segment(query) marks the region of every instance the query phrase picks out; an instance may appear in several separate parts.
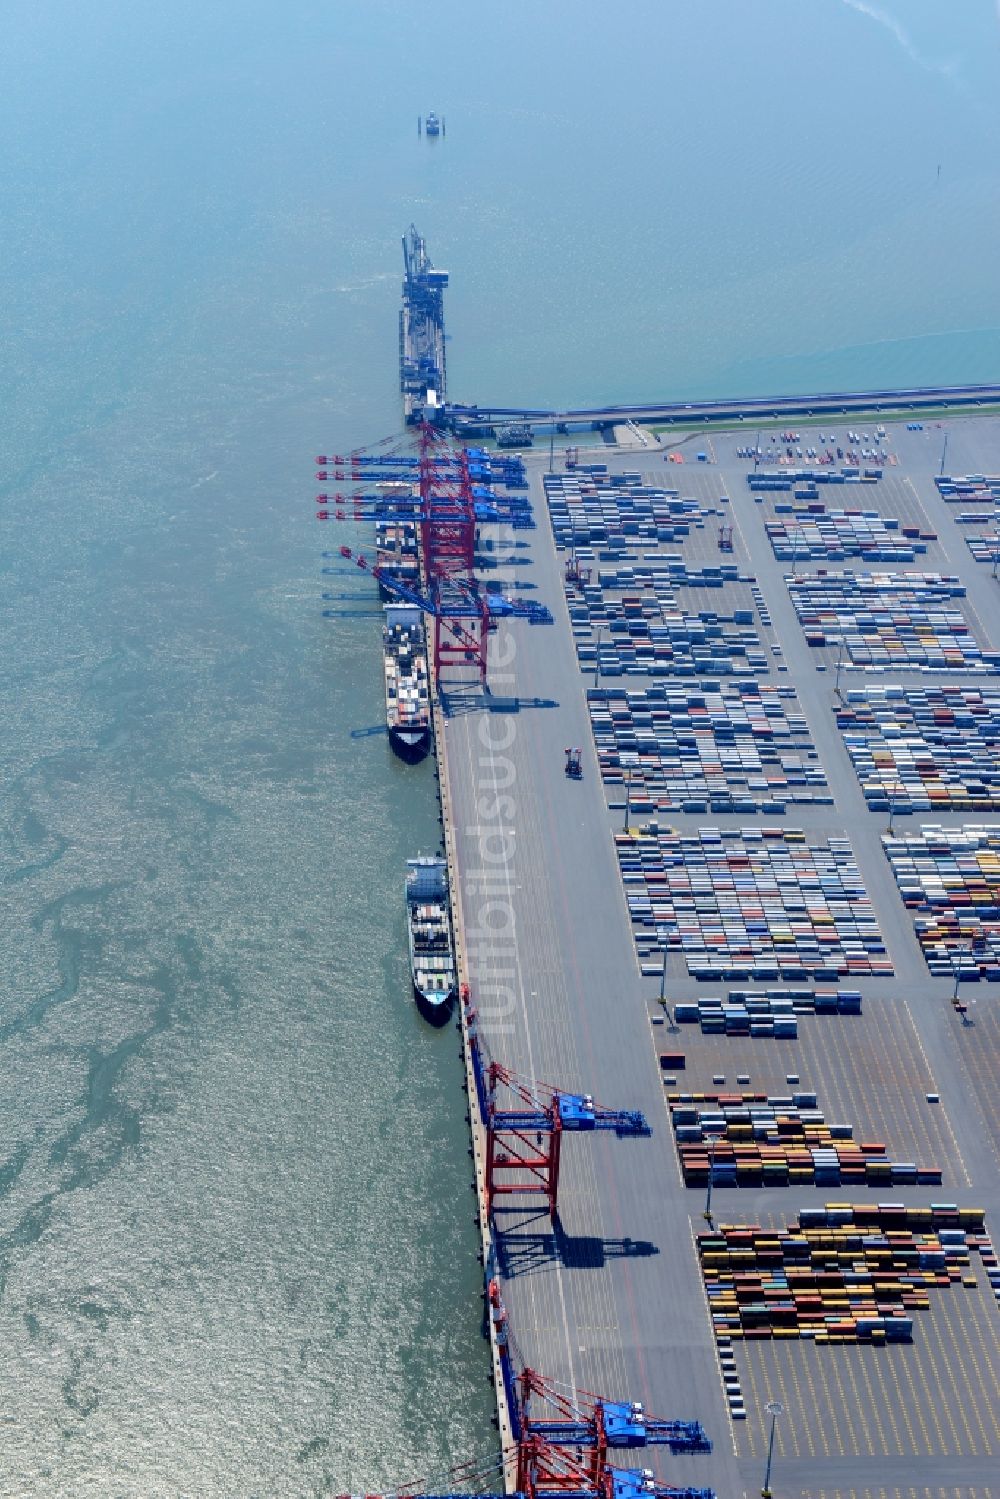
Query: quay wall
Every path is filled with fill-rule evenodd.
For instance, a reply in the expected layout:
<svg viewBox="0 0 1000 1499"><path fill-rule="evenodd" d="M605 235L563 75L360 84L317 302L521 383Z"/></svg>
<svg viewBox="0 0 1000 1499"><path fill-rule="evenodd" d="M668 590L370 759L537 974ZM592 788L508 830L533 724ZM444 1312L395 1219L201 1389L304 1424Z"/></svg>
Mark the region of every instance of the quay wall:
<svg viewBox="0 0 1000 1499"><path fill-rule="evenodd" d="M484 1316L490 1340L500 1448L506 1453L513 1445L513 1433L501 1368L497 1330L492 1318L486 1291L490 1280L496 1273L496 1251L486 1203L486 1133L474 1077L466 1005L460 1001L458 1007L460 1018L463 1060L474 1166L478 1224L484 1273ZM448 871L452 921L460 994L469 981L460 885L444 729L444 716L439 700L435 697L432 709L440 807ZM511 1462L504 1469L505 1492L512 1493L515 1487L515 1471Z"/></svg>

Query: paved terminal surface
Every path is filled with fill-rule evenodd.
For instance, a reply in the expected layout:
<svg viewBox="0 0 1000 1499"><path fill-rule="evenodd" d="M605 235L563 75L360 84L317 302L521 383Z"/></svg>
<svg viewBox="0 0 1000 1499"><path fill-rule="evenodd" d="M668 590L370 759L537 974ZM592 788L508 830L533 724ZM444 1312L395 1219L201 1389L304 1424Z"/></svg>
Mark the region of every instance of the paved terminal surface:
<svg viewBox="0 0 1000 1499"><path fill-rule="evenodd" d="M522 1073L647 1115L654 1132L646 1139L567 1135L563 1145L559 1219L553 1225L543 1208L501 1208L497 1215L503 1292L520 1358L571 1388L642 1401L657 1417L701 1419L715 1444L711 1456L670 1456L663 1448L621 1457L676 1485L712 1486L720 1497L760 1492L766 1453L769 1400L780 1400L771 1489L803 1499L943 1499L1000 1494L1000 1310L975 1255L975 1284L934 1290L927 1310L914 1311L913 1344L826 1346L794 1340L733 1343L747 1419L731 1421L695 1245L703 1222L704 1193L682 1186L658 1052L683 1050L687 1064L668 1089L715 1092L750 1076L755 1092L791 1091L789 1076L816 1093L828 1119L854 1124L855 1139L884 1139L889 1157L942 1168L940 1187L714 1189L714 1222L779 1226L823 1202L948 1202L985 1208L987 1232L1000 1236L1000 983L962 984L965 1019L952 1007L952 980L930 976L882 848L887 813L869 810L835 721L836 690L895 683L990 686L993 677L968 670L864 672L807 643L764 526L781 494L757 504L746 483L753 462L736 455L756 434L741 431L667 442L649 455L580 448L580 462L601 461L716 506L723 493L741 575L753 574L771 626L753 619L772 666L762 682L793 684L834 805L789 805L787 815L659 812L659 822L687 833L776 823L849 841L892 963L893 977L840 980L863 991L863 1015L802 1016L796 1041L702 1034L697 1024L664 1024L658 975L640 973L613 839L630 817L621 784L602 784L585 695L594 670L582 671L563 593L565 557L553 544L541 482L549 454L531 459L538 531L490 539L494 575L553 608L555 627L505 626L492 642L490 696L471 683L447 691L444 738L469 968L483 1037L492 1055ZM1000 473L1000 422L986 417L890 428L882 445L892 454L879 485L820 491L828 505L856 504L937 533L924 555L894 568L959 574L968 593L958 602L984 651L1000 649L1000 585L967 546L967 535L996 525L988 506L979 527L961 523L934 487L947 430L947 474ZM665 980L668 1002L754 985L691 979L680 953L670 952ZM689 560L719 560L711 525L670 546ZM899 828L992 821L988 813L937 812L896 819ZM732 609L725 591L689 589L685 607ZM583 781L564 776L564 747L582 748ZM852 557L831 564L848 572L889 566ZM630 547L629 562L655 555L656 540ZM614 686L648 688L651 678L625 676ZM666 444L686 460L668 465ZM599 543L587 565L602 567Z"/></svg>

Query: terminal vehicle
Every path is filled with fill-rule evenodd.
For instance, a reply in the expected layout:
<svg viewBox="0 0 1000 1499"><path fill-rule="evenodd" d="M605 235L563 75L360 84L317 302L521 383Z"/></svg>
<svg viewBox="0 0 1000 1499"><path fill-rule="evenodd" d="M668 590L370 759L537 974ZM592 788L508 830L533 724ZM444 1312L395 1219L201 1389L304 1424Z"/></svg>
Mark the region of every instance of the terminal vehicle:
<svg viewBox="0 0 1000 1499"><path fill-rule="evenodd" d="M581 749L566 747L565 752L565 775L572 779L582 779Z"/></svg>

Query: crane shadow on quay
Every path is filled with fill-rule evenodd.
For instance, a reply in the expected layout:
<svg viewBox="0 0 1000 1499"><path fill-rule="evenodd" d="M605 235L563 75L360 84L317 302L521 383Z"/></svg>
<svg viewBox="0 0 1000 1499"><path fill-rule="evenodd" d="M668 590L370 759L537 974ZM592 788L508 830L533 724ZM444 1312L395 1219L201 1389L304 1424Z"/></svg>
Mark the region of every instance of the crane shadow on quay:
<svg viewBox="0 0 1000 1499"><path fill-rule="evenodd" d="M483 571L494 571L504 568L512 568L532 566L532 559L528 557L482 553L477 552L475 558L477 569ZM518 587L536 587L537 585L519 581Z"/></svg>
<svg viewBox="0 0 1000 1499"><path fill-rule="evenodd" d="M561 706L558 700L539 697L501 695L492 693L477 685L452 689L438 688L438 696L442 712L447 719L478 712L513 714L532 709L553 709Z"/></svg>
<svg viewBox="0 0 1000 1499"><path fill-rule="evenodd" d="M497 1258L501 1274L508 1279L541 1273L558 1265L570 1270L604 1269L609 1260L648 1257L659 1254L659 1247L651 1242L629 1238L607 1238L591 1235L572 1235L565 1230L558 1215L550 1220L547 1211L520 1216L517 1227L504 1228L495 1213Z"/></svg>

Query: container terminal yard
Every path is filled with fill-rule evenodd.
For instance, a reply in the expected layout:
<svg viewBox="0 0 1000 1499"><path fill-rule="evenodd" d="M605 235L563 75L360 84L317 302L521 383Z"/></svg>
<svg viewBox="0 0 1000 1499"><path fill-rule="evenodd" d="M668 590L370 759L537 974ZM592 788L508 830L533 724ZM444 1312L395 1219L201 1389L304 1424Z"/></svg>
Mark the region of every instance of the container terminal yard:
<svg viewBox="0 0 1000 1499"><path fill-rule="evenodd" d="M715 437L707 464L683 444L686 465L639 471L647 483L690 494L707 513L681 542L626 536L629 563L680 553L689 567L718 567L730 554L744 582L676 589L689 613L730 614L759 593L753 621L769 667L754 683L792 687L832 805L781 802L778 791L737 812L683 809L680 795L662 811L641 798L625 812L638 776L597 758L591 714L625 694L705 687L706 676L637 675L607 656L612 676L597 672L584 652L601 627L581 622L581 586L564 581L567 560L543 525L506 556L545 600L566 599L544 639L517 622L506 626L490 684L500 704L453 698L439 741L461 905L461 937L480 1029L493 1054L519 1072L643 1111L653 1128L649 1139L568 1141L563 1149L557 1225L542 1208L495 1210L501 1288L523 1358L567 1385L640 1400L657 1415L700 1419L715 1444L711 1456L670 1457L657 1470L662 1481L734 1494L760 1487L768 1433L767 1401L781 1401L775 1441L777 1493L990 1487L1000 1463L1000 1314L982 1258L969 1255L974 1287L953 1282L912 1315L912 1344L886 1345L737 1337L731 1342L746 1419L731 1421L697 1250L707 1193L683 1186L669 1113L670 1094L815 1095L828 1123L852 1127L855 1142L883 1142L891 1160L941 1172L939 1186L877 1178L771 1185L751 1171L745 1187L713 1186L714 1224L757 1224L776 1233L827 1202L985 1208L987 1233L998 1218L1000 999L970 923L950 951L956 974L932 975L917 939L918 910L904 907L887 854L933 823L943 869L953 830L971 825L1000 832L995 793L975 811L912 812L899 790L892 811L871 809L837 723L837 644L808 645L765 525L786 490L755 503L740 435ZM618 857L672 831L697 840L711 827L726 845L754 850L798 829L811 850L841 839L852 854L891 970L860 975L849 946L813 957L801 938L772 945L800 958L755 980L744 926L700 917L708 954L733 953L708 982L688 972L703 950L670 945L666 927L683 925L679 899L662 910L663 928L631 922ZM936 488L943 432L907 432L905 424L885 433L893 459L877 482L851 487L859 508L936 533L920 565L963 580L962 613L985 656L1000 647L993 569L973 560L955 512ZM861 991L862 1014L800 1014L795 1039L670 1024L659 1004L664 943L668 1008L738 991L759 995L836 988ZM866 670L842 659L838 687L846 705L860 693L881 702L892 685L907 688L906 703L961 689L996 703L995 665ZM950 451L957 473L1000 471L1000 423L965 418L949 423ZM650 586L604 590L597 579L622 569L611 538L575 548L575 571L589 569L613 640L622 597L650 595ZM612 478L637 469L637 456L598 453ZM996 875L982 923L988 948L996 939ZM828 567L851 575L891 566L848 557ZM582 780L564 775L564 746L582 747ZM756 926L784 937L792 922L766 911ZM848 914L834 910L814 931L835 936ZM533 475L540 519L547 475L543 463ZM732 525L732 554L717 552L721 524ZM667 1053L683 1054L683 1070L658 1064ZM943 775L953 749L933 750Z"/></svg>
<svg viewBox="0 0 1000 1499"><path fill-rule="evenodd" d="M476 525L475 567L491 598L527 597L552 611L545 631L528 612L506 611L436 663L435 739L462 995L460 1006L504 1467L492 1488L581 1495L688 1490L718 1494L988 1496L1000 1487L1000 1277L991 1237L1000 1222L1000 789L1000 587L996 546L1000 421L985 415L882 422L870 416L754 433L749 424L688 435L620 427L625 443L526 455L534 528L505 514ZM611 1432L616 1405L641 1401L643 1415ZM653 1435L696 1422L696 1440ZM426 573L428 606L446 612Z"/></svg>

